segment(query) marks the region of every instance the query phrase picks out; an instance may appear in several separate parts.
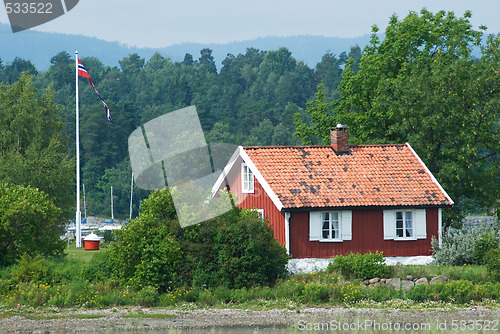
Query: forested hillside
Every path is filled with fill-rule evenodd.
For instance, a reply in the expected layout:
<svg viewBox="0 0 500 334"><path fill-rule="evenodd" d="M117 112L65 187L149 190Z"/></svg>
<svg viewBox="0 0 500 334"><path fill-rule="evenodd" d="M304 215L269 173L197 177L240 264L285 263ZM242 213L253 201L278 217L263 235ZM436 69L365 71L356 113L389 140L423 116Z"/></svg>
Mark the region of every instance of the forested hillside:
<svg viewBox="0 0 500 334"><path fill-rule="evenodd" d="M470 11L459 18L452 12L441 11L435 14L424 9L419 13L411 12L403 20L391 16L382 41L377 26L373 27L370 43L362 50L356 46L339 54L326 53L313 69L298 59L286 47L270 51L248 48L244 54L228 54L218 69L211 48L202 48L198 55L186 53L182 61L175 61L157 52L147 60L135 53L121 59L118 67L105 66L97 57L85 57L81 59L102 96L110 107L114 123L107 122L104 108L86 79L80 82L80 124L82 181L86 187L88 215L110 216L110 186L114 188L116 218L128 217L131 171L128 153L128 135L142 124L166 113L195 104L207 142L242 145L327 144L330 139L329 128L339 123L348 124L351 144L409 143L455 202L453 209L444 211L445 226L449 227L471 212L500 212L500 111L500 34L484 36L484 25L475 31L469 21ZM0 181L39 187L65 207L63 199L72 197L63 185L67 185L68 158L75 151L75 56L63 51L52 57L49 69L41 72L28 60L17 58L0 64ZM147 194L138 189L134 192L135 214L139 203ZM48 170L59 164L64 172ZM474 49L482 50L479 57L474 55ZM60 137L62 127L68 141Z"/></svg>
<svg viewBox="0 0 500 334"><path fill-rule="evenodd" d="M191 105L196 105L207 142L223 142L241 145L287 145L300 143L294 136L293 114L306 107L306 102L313 99L318 83L324 83L329 100L335 99L343 68L350 56L356 64L361 59L361 50L357 46L338 55L326 53L314 69L294 58L291 52L285 48L272 51L263 51L253 48L248 48L245 54L227 55L218 71L211 49L202 49L199 55L186 54L183 61L173 61L157 53L147 60L134 53L119 61L120 67L104 66L100 60L94 57L82 57L81 61L89 72L96 87L111 109L113 124L106 120L104 108L86 79L80 80L80 95L81 176L86 189L87 215L110 216L110 185L114 188L114 211L117 218L128 218L131 170L128 154L128 137L132 131L147 121L171 111ZM42 92L48 88L53 90L55 103L59 106L73 156L75 148L75 57L63 51L53 56L48 70L39 72L31 62L20 58L4 64L0 61L0 83L13 84L20 78L22 71L34 75L32 84ZM136 189L134 193L134 213L138 212L139 200L145 197L146 193Z"/></svg>

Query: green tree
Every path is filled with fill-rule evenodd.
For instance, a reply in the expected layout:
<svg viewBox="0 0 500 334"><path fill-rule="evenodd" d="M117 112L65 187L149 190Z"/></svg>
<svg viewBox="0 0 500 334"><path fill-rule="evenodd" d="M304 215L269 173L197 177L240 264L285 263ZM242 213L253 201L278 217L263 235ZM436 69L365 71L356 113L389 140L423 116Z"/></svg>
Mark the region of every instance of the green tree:
<svg viewBox="0 0 500 334"><path fill-rule="evenodd" d="M37 189L30 187L11 185L4 183L0 183L0 254L0 266L11 265L24 254L37 255L44 255L51 256L61 254L64 250L65 244L59 237L62 230L61 225L61 212L45 194Z"/></svg>
<svg viewBox="0 0 500 334"><path fill-rule="evenodd" d="M35 187L46 193L63 212L67 214L73 203L74 161L70 159L66 139L62 136L63 125L57 108L53 103L53 95L50 90L41 96L32 85L32 77L24 73L19 80L11 86L0 85L0 181L8 182L12 184L31 186Z"/></svg>
<svg viewBox="0 0 500 334"><path fill-rule="evenodd" d="M441 11L435 14L424 9L418 14L412 11L403 21L392 15L382 43L378 38L378 29L374 25L371 43L364 49L358 72L353 71L353 61L348 62L340 86L340 99L332 103L325 101L321 86L319 87L315 102L308 105L309 122L297 116L297 134L306 144L315 135L324 143L328 141L330 127L339 122L350 126L350 138L354 143L409 142L457 204L452 211L446 210L445 221L446 227L459 220L474 204L484 207L497 206L496 199L500 197L500 167L496 153L500 148L499 108L500 104L500 53L498 36L490 36L483 42L483 33L472 29L469 19L471 14L467 11L462 18L457 18L454 13ZM481 59L475 59L471 51L479 46L482 52Z"/></svg>
<svg viewBox="0 0 500 334"><path fill-rule="evenodd" d="M251 137L247 145L271 145L272 138L274 131L274 127L271 121L267 119L265 119L260 122L258 127L251 129Z"/></svg>
<svg viewBox="0 0 500 334"><path fill-rule="evenodd" d="M181 229L177 219L176 212L170 191L166 189L152 193L149 198L143 201L141 214L123 230L118 232L116 242L111 245L109 251L113 270L117 273L123 284L131 285L139 289L147 285L151 285L163 291L182 285L187 286L224 286L235 288L272 284L285 273L288 257L284 248L273 236L272 230L267 223L259 218L256 212L237 208L208 221Z"/></svg>
<svg viewBox="0 0 500 334"><path fill-rule="evenodd" d="M51 65L48 71L50 78L54 83L54 89L59 89L65 85L75 85L75 66L74 62L66 51L63 51L52 57L50 61Z"/></svg>
<svg viewBox="0 0 500 334"><path fill-rule="evenodd" d="M198 66L203 70L208 72L209 73L215 74L217 72L216 65L214 59L212 55L212 50L208 48L205 48L200 51L200 57L198 62Z"/></svg>
<svg viewBox="0 0 500 334"><path fill-rule="evenodd" d="M4 82L8 84L12 84L19 80L22 74L26 72L27 73L33 75L37 74L38 72L33 64L28 60L23 59L17 56L12 62L8 62L1 73L0 82Z"/></svg>

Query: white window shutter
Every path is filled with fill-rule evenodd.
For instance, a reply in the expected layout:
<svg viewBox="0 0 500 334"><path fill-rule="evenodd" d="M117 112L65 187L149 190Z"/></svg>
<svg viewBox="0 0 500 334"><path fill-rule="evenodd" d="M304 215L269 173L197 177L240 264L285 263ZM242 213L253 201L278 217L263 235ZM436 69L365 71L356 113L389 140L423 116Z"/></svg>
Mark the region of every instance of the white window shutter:
<svg viewBox="0 0 500 334"><path fill-rule="evenodd" d="M383 224L384 236L384 240L388 240L395 239L396 235L396 232L395 211L391 210L384 210L383 213Z"/></svg>
<svg viewBox="0 0 500 334"><path fill-rule="evenodd" d="M309 240L311 241L315 241L320 240L321 234L321 212L310 212L309 223Z"/></svg>
<svg viewBox="0 0 500 334"><path fill-rule="evenodd" d="M424 209L419 209L415 210L415 234L416 238L421 239L423 239L427 238L426 229L426 210Z"/></svg>
<svg viewBox="0 0 500 334"><path fill-rule="evenodd" d="M341 226L342 240L352 240L352 211L350 210L346 210L341 212L341 216L342 224Z"/></svg>

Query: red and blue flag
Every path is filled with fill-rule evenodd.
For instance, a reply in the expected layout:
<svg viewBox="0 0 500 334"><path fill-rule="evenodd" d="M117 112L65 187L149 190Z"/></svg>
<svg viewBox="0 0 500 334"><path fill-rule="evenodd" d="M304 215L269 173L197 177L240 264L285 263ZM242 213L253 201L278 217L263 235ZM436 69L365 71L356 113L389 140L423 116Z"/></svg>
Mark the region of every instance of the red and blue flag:
<svg viewBox="0 0 500 334"><path fill-rule="evenodd" d="M108 106L103 99L97 90L90 77L90 76L85 68L79 59L78 60L78 75L82 77L88 78L89 81L92 87L103 104L105 108L108 121L112 122L111 116L110 114L110 110Z"/></svg>

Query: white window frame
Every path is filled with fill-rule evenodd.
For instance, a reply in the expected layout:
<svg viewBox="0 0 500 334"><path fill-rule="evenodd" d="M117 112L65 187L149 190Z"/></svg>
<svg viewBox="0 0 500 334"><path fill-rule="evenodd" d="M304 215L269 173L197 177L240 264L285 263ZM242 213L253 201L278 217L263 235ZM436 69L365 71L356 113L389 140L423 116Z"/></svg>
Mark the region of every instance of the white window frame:
<svg viewBox="0 0 500 334"><path fill-rule="evenodd" d="M413 210L395 210L395 219L396 236L395 240L402 240L406 239L411 240L416 240L415 233L415 220L414 218L415 214Z"/></svg>
<svg viewBox="0 0 500 334"><path fill-rule="evenodd" d="M384 210L383 217L384 240L408 241L427 238L426 227L427 222L426 219L426 209L395 209L393 210ZM408 229L407 224L408 220L406 218L407 215L411 215L411 225L412 234L409 236L402 236L398 235L398 230L402 230L404 235ZM402 226L398 228L399 213L401 213L402 218Z"/></svg>
<svg viewBox="0 0 500 334"><path fill-rule="evenodd" d="M241 165L241 175L242 189L242 193L254 193L254 180L255 178L253 173L248 165L244 162Z"/></svg>
<svg viewBox="0 0 500 334"><path fill-rule="evenodd" d="M256 211L260 219L265 220L264 211L264 209L258 209L254 208L253 211Z"/></svg>
<svg viewBox="0 0 500 334"><path fill-rule="evenodd" d="M348 210L344 210L340 211L313 211L309 213L309 241L330 242L342 242L348 240L352 240L352 211ZM331 233L332 229L332 216L336 216L338 225L338 235L333 238ZM326 213L328 213L328 223L329 237L323 237L324 225L325 221L324 220Z"/></svg>
<svg viewBox="0 0 500 334"><path fill-rule="evenodd" d="M340 212L336 211L326 211L321 213L321 236L320 241L341 241L341 217ZM326 232L327 236L324 236Z"/></svg>

